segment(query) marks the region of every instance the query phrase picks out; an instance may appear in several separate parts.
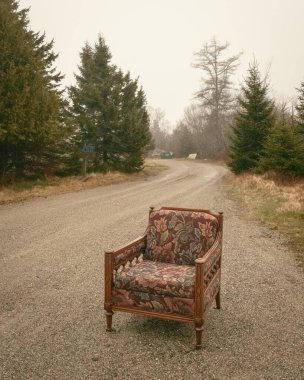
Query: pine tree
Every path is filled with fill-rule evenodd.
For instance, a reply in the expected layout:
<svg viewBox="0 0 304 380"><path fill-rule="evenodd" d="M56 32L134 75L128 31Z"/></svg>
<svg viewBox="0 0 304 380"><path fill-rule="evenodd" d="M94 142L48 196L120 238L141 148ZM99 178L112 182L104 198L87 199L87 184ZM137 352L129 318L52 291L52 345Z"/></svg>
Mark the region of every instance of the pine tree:
<svg viewBox="0 0 304 380"><path fill-rule="evenodd" d="M239 108L236 115L233 127L233 134L231 138L230 157L230 165L233 171L236 173L256 168L263 154L263 147L267 138L269 135L274 124L273 107L273 103L267 98L268 85L261 79L257 64L255 62L249 67L248 76L245 80L245 84L241 89L241 96L238 98Z"/></svg>
<svg viewBox="0 0 304 380"><path fill-rule="evenodd" d="M146 106L146 102L145 95L142 88L138 88L138 80L132 80L128 72L123 79L123 88L121 94L120 119L117 126L119 131L119 152L120 150L118 167L124 171L137 171L142 169L143 163L143 158L146 153L146 148L150 146L151 142L151 135L149 129L149 118Z"/></svg>
<svg viewBox="0 0 304 380"><path fill-rule="evenodd" d="M35 33L29 29L27 15L28 9L18 10L18 2L14 0L0 0L0 53L1 59L0 68L0 167L2 180L9 174L18 177L28 174L35 175L40 174L51 168L58 159L58 152L56 148L59 142L63 140L63 121L60 115L63 103L61 94L58 89L62 76L54 69L53 64L57 56L52 52L53 42L46 43L44 34Z"/></svg>
<svg viewBox="0 0 304 380"><path fill-rule="evenodd" d="M284 125L282 122L273 128L272 132L266 142L264 148L263 156L260 161L258 167L259 171L263 172L271 170L285 175L304 176L304 145L301 143L299 134L291 127Z"/></svg>
<svg viewBox="0 0 304 380"><path fill-rule="evenodd" d="M138 83L130 78L129 74L124 75L116 66L111 63L111 54L103 38L99 36L94 48L86 44L81 53L81 64L79 68L80 73L76 77L76 86L71 86L69 91L72 102L71 111L75 118L76 123L79 129L79 148L87 142L95 146L95 154L92 169L104 171L111 169L131 171L140 169L143 162L144 149L150 142L149 122L143 90L138 88Z"/></svg>
<svg viewBox="0 0 304 380"><path fill-rule="evenodd" d="M76 81L76 86L69 87L69 92L72 103L71 111L74 116L78 128L79 146L80 150L84 144L92 144L95 148L95 170L107 170L111 164L112 158L111 154L112 144L112 131L113 116L115 114L115 105L112 104L115 84L114 81L114 74L115 70L110 63L111 55L103 39L99 37L98 41L93 49L87 42L80 54L81 64L79 67L79 74L75 75Z"/></svg>

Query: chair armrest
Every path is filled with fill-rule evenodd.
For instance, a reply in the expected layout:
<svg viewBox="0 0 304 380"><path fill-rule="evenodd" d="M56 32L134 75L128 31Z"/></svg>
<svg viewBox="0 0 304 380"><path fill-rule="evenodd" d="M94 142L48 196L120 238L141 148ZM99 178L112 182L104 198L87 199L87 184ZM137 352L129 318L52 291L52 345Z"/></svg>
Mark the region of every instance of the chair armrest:
<svg viewBox="0 0 304 380"><path fill-rule="evenodd" d="M125 266L129 261L130 265L134 264L134 261L138 262L140 257L144 252L146 245L146 236L142 236L123 247L115 251L105 251L105 275L104 273L105 280L105 309L109 312L111 312L112 294L112 290L114 277L117 270Z"/></svg>
<svg viewBox="0 0 304 380"><path fill-rule="evenodd" d="M206 289L220 268L221 266L222 242L222 233L219 233L213 245L207 252L204 256L195 260L196 270L196 287L199 287L203 282L205 290Z"/></svg>
<svg viewBox="0 0 304 380"><path fill-rule="evenodd" d="M197 265L203 268L203 272L206 276L211 269L212 271L212 269L217 262L221 260L222 246L222 235L223 234L219 233L214 243L210 249L208 250L204 256L195 260L196 265ZM219 262L219 267L221 263Z"/></svg>
<svg viewBox="0 0 304 380"><path fill-rule="evenodd" d="M219 227L217 235L215 241L212 246L204 255L204 256L195 260L196 266L197 266L197 270L201 270L203 273L203 279L205 283L211 283L207 279L213 278L213 274L215 274L221 266L222 243L223 233L223 212L220 212L218 216Z"/></svg>
<svg viewBox="0 0 304 380"><path fill-rule="evenodd" d="M146 245L146 235L143 236L138 238L133 241L127 245L118 249L118 250L112 252L113 258L113 269L117 269L121 266L125 266L129 261L131 264L134 259L138 260L138 259L144 252Z"/></svg>
<svg viewBox="0 0 304 380"><path fill-rule="evenodd" d="M196 315L200 315L200 313L205 312L210 308L215 296L217 293L220 286L221 268L222 238L222 233L219 233L213 245L207 252L204 256L195 260L196 270L195 288L196 296L195 310Z"/></svg>

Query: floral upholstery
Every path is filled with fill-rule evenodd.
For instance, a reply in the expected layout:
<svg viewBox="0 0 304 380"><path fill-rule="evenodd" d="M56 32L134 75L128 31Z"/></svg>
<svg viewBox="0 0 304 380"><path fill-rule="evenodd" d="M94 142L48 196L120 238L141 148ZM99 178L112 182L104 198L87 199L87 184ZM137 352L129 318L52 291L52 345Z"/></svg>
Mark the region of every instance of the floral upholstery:
<svg viewBox="0 0 304 380"><path fill-rule="evenodd" d="M194 299L177 297L162 296L160 295L137 291L128 291L123 289L113 288L112 295L112 300L113 306L132 307L136 307L146 311L154 311L162 313L169 313L180 314L188 316L194 316Z"/></svg>
<svg viewBox="0 0 304 380"><path fill-rule="evenodd" d="M148 293L165 296L188 298L194 298L195 272L195 266L186 266L146 260L131 267L126 267L121 271L116 273L114 281L115 288L140 292Z"/></svg>
<svg viewBox="0 0 304 380"><path fill-rule="evenodd" d="M194 265L197 258L202 257L213 244L219 227L217 219L212 215L203 212L171 210L162 209L155 211L151 211L149 223L146 233L147 235L147 247L144 255L144 259L148 260L179 264L180 265Z"/></svg>

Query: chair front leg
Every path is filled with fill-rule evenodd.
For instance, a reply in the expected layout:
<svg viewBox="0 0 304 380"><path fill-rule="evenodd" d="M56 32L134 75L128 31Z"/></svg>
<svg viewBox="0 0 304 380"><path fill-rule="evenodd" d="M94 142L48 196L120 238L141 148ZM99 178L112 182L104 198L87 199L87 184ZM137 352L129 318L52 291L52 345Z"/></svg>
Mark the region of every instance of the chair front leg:
<svg viewBox="0 0 304 380"><path fill-rule="evenodd" d="M202 346L202 339L204 319L203 299L204 293L204 269L202 264L198 262L196 262L196 269L195 292L195 317L194 322L195 320L196 340L196 349L200 349Z"/></svg>
<svg viewBox="0 0 304 380"><path fill-rule="evenodd" d="M219 309L221 308L221 304L220 293L220 289L219 289L217 294L216 297L216 308Z"/></svg>
<svg viewBox="0 0 304 380"><path fill-rule="evenodd" d="M106 331L112 331L112 318L113 314L112 307L112 294L113 272L113 252L109 251L106 251L105 254L105 273L104 271L105 277L105 299L104 308L106 311L105 316L106 314L106 322L107 326Z"/></svg>
<svg viewBox="0 0 304 380"><path fill-rule="evenodd" d="M204 322L203 319L199 318L198 317L195 321L196 339L196 349L201 349L202 345L202 341L203 327Z"/></svg>

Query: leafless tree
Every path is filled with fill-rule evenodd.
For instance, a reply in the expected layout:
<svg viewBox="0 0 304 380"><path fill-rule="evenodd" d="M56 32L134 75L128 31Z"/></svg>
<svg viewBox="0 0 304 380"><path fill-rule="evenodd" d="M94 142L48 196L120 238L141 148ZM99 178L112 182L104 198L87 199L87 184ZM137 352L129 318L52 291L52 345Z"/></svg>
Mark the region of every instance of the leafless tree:
<svg viewBox="0 0 304 380"><path fill-rule="evenodd" d="M149 107L148 109L150 120L150 129L154 142L155 148L157 148L165 150L169 150L170 144L169 122L166 117L164 110L157 108Z"/></svg>
<svg viewBox="0 0 304 380"><path fill-rule="evenodd" d="M191 132L193 136L195 150L196 151L192 153L198 153L199 156L202 157L205 155L205 137L206 127L205 116L201 107L197 104L192 103L189 107L187 107L184 112L183 124L187 126Z"/></svg>
<svg viewBox="0 0 304 380"><path fill-rule="evenodd" d="M296 103L295 99L291 98L282 97L281 99L277 100L275 100L274 105L274 109L275 119L280 123L288 127L294 127L295 122L294 119L294 111Z"/></svg>
<svg viewBox="0 0 304 380"><path fill-rule="evenodd" d="M208 123L212 128L219 144L225 144L226 138L223 123L225 114L231 110L234 101L234 97L232 92L233 88L231 78L239 64L239 59L242 53L226 58L222 57L230 45L228 42L221 44L214 37L209 43L205 43L200 51L195 54L195 60L194 67L203 70L205 74L202 79L202 84L201 89L197 92L196 96L200 101L208 118Z"/></svg>

